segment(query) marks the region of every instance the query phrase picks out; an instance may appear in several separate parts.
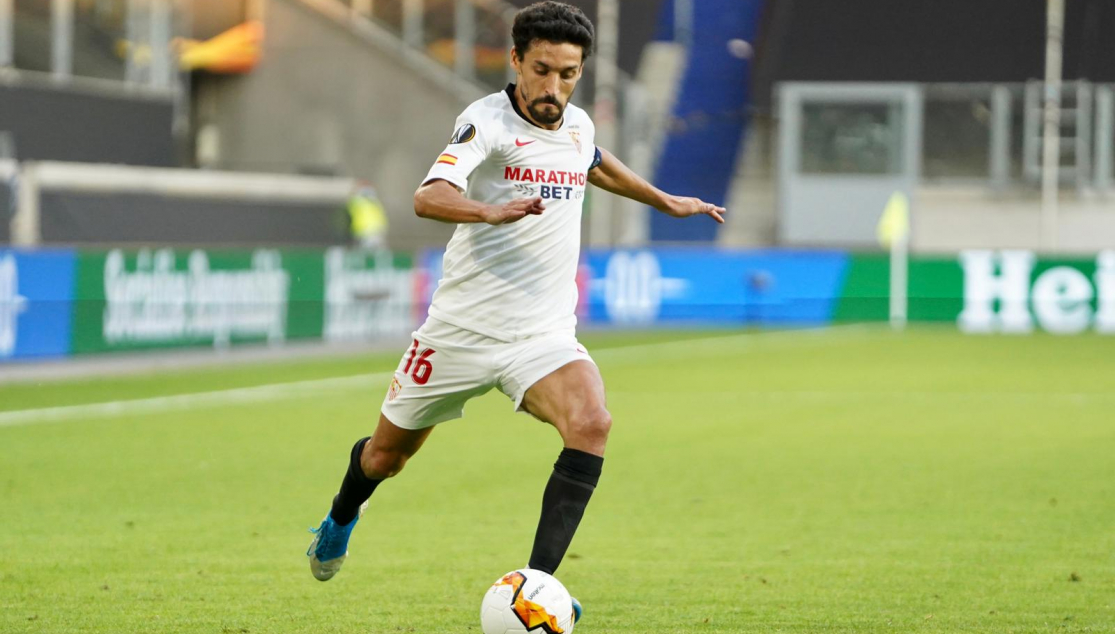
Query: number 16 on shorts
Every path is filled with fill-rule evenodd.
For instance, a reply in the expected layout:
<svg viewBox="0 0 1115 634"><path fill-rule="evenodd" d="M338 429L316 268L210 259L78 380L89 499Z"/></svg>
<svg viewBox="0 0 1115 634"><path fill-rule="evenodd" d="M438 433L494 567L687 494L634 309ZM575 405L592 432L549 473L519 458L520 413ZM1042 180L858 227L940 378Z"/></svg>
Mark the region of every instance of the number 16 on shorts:
<svg viewBox="0 0 1115 634"><path fill-rule="evenodd" d="M425 385L430 378L433 371L433 367L429 359L436 351L431 348L426 348L419 352L419 343L417 339L414 339L412 345L406 354L404 367L402 371L404 375L410 375L415 384L420 385Z"/></svg>
<svg viewBox="0 0 1115 634"><path fill-rule="evenodd" d="M404 364L401 371L402 375L410 377L416 385L425 385L431 377L433 372L433 368L430 358L437 352L432 348L419 349L419 341L415 338L404 357ZM396 375L392 380L387 397L387 401L394 401L403 387Z"/></svg>

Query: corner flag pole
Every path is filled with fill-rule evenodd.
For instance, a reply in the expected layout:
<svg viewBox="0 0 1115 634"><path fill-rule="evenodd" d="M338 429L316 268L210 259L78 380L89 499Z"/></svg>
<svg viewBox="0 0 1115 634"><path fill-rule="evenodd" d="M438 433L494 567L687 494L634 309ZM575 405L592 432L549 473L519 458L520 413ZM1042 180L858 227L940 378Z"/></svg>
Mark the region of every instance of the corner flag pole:
<svg viewBox="0 0 1115 634"><path fill-rule="evenodd" d="M877 236L882 246L889 246L890 259L889 314L889 321L893 330L904 330L907 323L908 305L909 213L909 202L905 192L897 191L890 197L877 228Z"/></svg>
<svg viewBox="0 0 1115 634"><path fill-rule="evenodd" d="M908 260L909 242L908 235L892 241L890 252L890 324L893 330L904 330L907 323L908 299Z"/></svg>

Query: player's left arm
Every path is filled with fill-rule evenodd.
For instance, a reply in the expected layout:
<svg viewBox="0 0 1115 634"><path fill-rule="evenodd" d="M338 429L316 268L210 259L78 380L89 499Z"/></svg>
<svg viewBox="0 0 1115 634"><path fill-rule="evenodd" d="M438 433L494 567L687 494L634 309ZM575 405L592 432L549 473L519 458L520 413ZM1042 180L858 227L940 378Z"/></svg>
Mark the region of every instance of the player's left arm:
<svg viewBox="0 0 1115 634"><path fill-rule="evenodd" d="M592 184L614 194L626 197L651 206L668 215L680 218L706 213L719 223L724 223L723 216L725 209L697 198L671 195L657 188L634 172L607 150L597 148L601 154L600 162L588 171L588 181Z"/></svg>

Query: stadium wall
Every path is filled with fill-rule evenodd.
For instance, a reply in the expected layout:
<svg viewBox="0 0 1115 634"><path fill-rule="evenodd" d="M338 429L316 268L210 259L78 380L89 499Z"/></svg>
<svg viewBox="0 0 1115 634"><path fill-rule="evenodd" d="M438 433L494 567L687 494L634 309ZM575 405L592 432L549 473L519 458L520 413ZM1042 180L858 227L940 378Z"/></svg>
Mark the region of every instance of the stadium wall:
<svg viewBox="0 0 1115 634"><path fill-rule="evenodd" d="M413 212L413 193L451 135L458 115L468 103L452 86L442 85L401 63L400 59L363 39L349 29L296 0L268 0L264 14L266 36L261 65L245 77L203 77L195 89L196 128L216 130L219 138L216 162L205 166L232 170L335 175L363 179L374 185L391 218L389 238L394 249L411 249L448 240L453 227L420 221Z"/></svg>
<svg viewBox="0 0 1115 634"><path fill-rule="evenodd" d="M13 161L0 158L0 244L6 244L11 242L11 232L10 224L16 210L16 177L18 173L18 165Z"/></svg>
<svg viewBox="0 0 1115 634"><path fill-rule="evenodd" d="M175 164L175 144L172 132L174 106L170 95L146 94L141 91L129 92L96 84L96 88L85 89L78 86L59 86L49 81L0 77L0 130L11 133L16 155L20 160L90 162L162 167Z"/></svg>
<svg viewBox="0 0 1115 634"><path fill-rule="evenodd" d="M4 213L0 218L8 220L0 237L22 248L52 245L98 248L129 245L196 246L233 248L258 245L321 248L346 244L351 240L346 206L357 186L351 179L155 168L54 162L24 162L0 161L0 212L11 211L12 193L18 191L18 214Z"/></svg>
<svg viewBox="0 0 1115 634"><path fill-rule="evenodd" d="M310 246L323 246L346 243L349 239L348 222L342 203L331 205L323 202L272 200L238 200L217 198L185 198L148 193L108 194L92 192L48 191L42 193L40 203L41 238L46 243L93 244L238 245L257 243Z"/></svg>
<svg viewBox="0 0 1115 634"><path fill-rule="evenodd" d="M424 318L435 280L440 277L442 252L423 253L418 268L411 256L340 249L165 250L0 250L0 360L47 358L112 352L206 346L221 348L243 344L278 344L299 340L338 342L401 340ZM889 316L889 259L883 254L781 250L723 251L679 248L631 251L588 251L577 275L582 297L578 312L584 325L619 328L706 327L804 327L853 322L885 322ZM969 333L1115 333L1115 249L1087 258L1040 258L1030 251L969 250L952 256L914 258L909 265L909 320L914 322L952 324Z"/></svg>
<svg viewBox="0 0 1115 634"><path fill-rule="evenodd" d="M1041 197L1029 192L990 194L984 186L958 185L920 186L914 194L915 211L912 215L911 249L920 253L948 253L970 248L1017 248L1037 250L1043 247ZM1112 247L1112 238L1115 234L1115 220L1110 195L1101 192L1078 196L1061 195L1056 222L1059 252L1083 256Z"/></svg>

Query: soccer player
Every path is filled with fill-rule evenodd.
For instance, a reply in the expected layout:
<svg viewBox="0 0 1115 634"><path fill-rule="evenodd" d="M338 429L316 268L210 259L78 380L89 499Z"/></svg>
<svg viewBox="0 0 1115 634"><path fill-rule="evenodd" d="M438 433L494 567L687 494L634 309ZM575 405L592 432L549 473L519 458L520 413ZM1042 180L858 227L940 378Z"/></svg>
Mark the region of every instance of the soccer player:
<svg viewBox="0 0 1115 634"><path fill-rule="evenodd" d="M549 0L522 9L513 21L510 60L517 82L468 106L456 121L455 132L413 197L418 216L458 225L444 255L444 271L424 324L415 332L390 384L374 434L355 443L340 488L307 553L316 579L332 579L346 558L348 539L369 497L383 481L398 474L437 424L461 417L465 402L496 387L514 402L515 408L556 427L564 443L542 497L541 513L528 566L552 574L560 564L600 477L611 418L605 406L604 384L596 365L575 336L579 242L586 183L652 206L676 218L706 214L722 224L724 209L696 198L674 196L658 190L594 143L594 124L585 112L569 102L593 47L594 26L578 8Z"/></svg>

